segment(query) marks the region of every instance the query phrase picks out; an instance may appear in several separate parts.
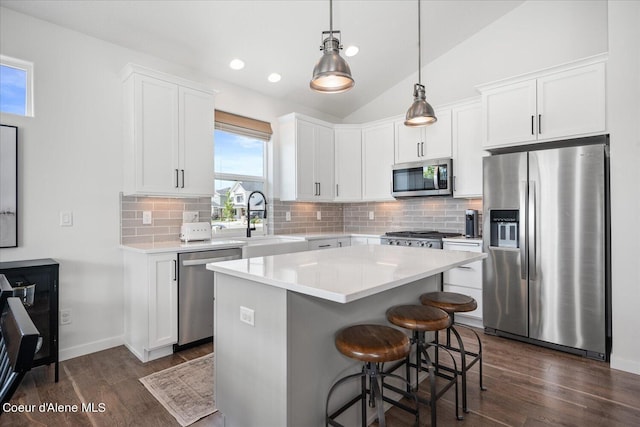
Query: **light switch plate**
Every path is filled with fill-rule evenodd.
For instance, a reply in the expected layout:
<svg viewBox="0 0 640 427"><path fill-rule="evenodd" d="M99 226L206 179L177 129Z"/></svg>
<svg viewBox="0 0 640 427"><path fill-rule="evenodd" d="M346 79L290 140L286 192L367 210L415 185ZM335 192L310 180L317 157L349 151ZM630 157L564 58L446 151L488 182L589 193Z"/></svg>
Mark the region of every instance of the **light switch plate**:
<svg viewBox="0 0 640 427"><path fill-rule="evenodd" d="M240 321L249 325L254 326L254 310L243 306L240 306Z"/></svg>
<svg viewBox="0 0 640 427"><path fill-rule="evenodd" d="M374 211L369 211L369 220L374 220Z"/></svg>
<svg viewBox="0 0 640 427"><path fill-rule="evenodd" d="M285 214L285 220L287 221L291 221L291 212L289 211L288 210Z"/></svg>
<svg viewBox="0 0 640 427"><path fill-rule="evenodd" d="M317 220L321 220L321 211L317 211Z"/></svg>
<svg viewBox="0 0 640 427"><path fill-rule="evenodd" d="M192 223L199 222L199 212L197 211L184 211L182 215L183 221L183 223Z"/></svg>
<svg viewBox="0 0 640 427"><path fill-rule="evenodd" d="M151 225L152 223L152 212L150 211L143 211L143 215L142 219L143 225Z"/></svg>

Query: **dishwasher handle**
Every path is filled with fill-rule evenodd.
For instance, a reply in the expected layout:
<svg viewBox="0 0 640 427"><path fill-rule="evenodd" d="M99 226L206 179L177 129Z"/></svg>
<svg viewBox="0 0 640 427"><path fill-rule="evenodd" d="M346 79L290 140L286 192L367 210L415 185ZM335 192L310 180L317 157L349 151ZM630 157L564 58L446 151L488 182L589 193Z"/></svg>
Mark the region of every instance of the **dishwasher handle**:
<svg viewBox="0 0 640 427"><path fill-rule="evenodd" d="M237 255L231 255L233 256L219 257L208 258L202 259L188 260L184 260L182 263L185 267L202 265L213 262L218 262L239 259L241 259L241 257Z"/></svg>

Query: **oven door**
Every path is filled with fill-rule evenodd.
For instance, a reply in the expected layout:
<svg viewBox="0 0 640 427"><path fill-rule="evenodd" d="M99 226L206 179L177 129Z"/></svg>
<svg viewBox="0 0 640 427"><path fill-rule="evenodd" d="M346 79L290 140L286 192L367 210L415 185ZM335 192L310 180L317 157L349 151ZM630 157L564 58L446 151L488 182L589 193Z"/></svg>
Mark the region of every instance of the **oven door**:
<svg viewBox="0 0 640 427"><path fill-rule="evenodd" d="M440 195L451 195L450 175L451 160L441 160L432 162L421 162L401 164L395 165L392 170L393 197L406 197Z"/></svg>

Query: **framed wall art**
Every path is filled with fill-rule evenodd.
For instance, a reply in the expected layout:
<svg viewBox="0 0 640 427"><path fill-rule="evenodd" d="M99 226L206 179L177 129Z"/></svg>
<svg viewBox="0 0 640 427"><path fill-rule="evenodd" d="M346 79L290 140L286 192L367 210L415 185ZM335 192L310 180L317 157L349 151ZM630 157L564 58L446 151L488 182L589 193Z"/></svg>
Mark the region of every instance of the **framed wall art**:
<svg viewBox="0 0 640 427"><path fill-rule="evenodd" d="M17 180L18 166L17 144L18 138L18 128L14 126L0 125L0 248L9 248L18 246L18 196L18 184Z"/></svg>

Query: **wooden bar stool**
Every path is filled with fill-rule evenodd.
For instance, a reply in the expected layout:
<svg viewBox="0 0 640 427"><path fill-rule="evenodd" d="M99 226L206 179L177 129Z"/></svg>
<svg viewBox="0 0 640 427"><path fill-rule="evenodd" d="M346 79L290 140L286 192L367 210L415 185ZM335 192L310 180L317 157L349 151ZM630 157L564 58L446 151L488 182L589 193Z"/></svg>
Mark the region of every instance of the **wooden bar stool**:
<svg viewBox="0 0 640 427"><path fill-rule="evenodd" d="M388 402L415 415L417 427L419 423L419 411L417 397L413 394L402 391L402 395L414 399L415 403L415 409L387 397L383 395L380 382L386 377L397 378L408 384L406 380L400 376L384 372L379 365L386 362L396 361L406 358L411 348L410 339L401 331L385 325L364 324L347 327L338 332L335 338L336 348L345 356L363 362L362 372L346 376L340 379L330 388L326 402L326 425L342 427L335 419L346 410L361 400L361 408L362 426L367 427L367 393L369 397L369 406L376 408L379 426L385 427L386 423L384 414L383 401ZM329 415L329 402L332 394L338 385L355 378L361 378L361 393ZM366 382L369 378L369 387L367 388Z"/></svg>
<svg viewBox="0 0 640 427"><path fill-rule="evenodd" d="M455 397L456 419L463 419L459 413L458 397L457 368L455 359L444 346L426 341L426 332L435 332L449 328L452 322L450 315L445 311L435 307L420 305L398 305L389 309L386 314L388 321L395 325L412 331L413 335L411 341L416 347L415 363L411 363L409 355L405 362L407 379L410 379L410 370L413 366L416 371L416 384L420 372L426 371L429 375L430 393L429 399L425 400L418 397L419 401L430 406L431 414L431 426L436 427L436 401L453 386L455 387ZM455 368L450 376L443 373L437 374L435 365L427 351L429 347L434 347L436 354L439 348L448 353ZM436 375L448 379L447 384L437 392L436 388ZM382 386L398 391L395 387L384 384ZM401 364L390 368L394 370L401 366ZM423 356L427 366L423 367ZM417 383L415 392L419 389Z"/></svg>
<svg viewBox="0 0 640 427"><path fill-rule="evenodd" d="M473 329L455 322L455 313L474 311L477 307L477 303L474 298L463 294L451 292L432 292L420 295L420 300L423 305L436 307L445 311L451 316L452 320L451 326L447 330L446 341L445 348L459 353L461 358L460 368L457 373L461 375L462 381L462 390L463 412L469 412L467 404L467 382L466 378L467 372L473 365L479 362L479 378L480 390L487 390L483 385L482 372L482 344L479 336ZM478 345L478 353L465 350L464 343L456 327L463 327L469 330L475 335ZM459 347L456 347L451 345L451 331L455 336ZM446 367L438 366L439 369L450 371L453 369ZM436 344L439 336L436 333ZM453 370L458 369L454 366Z"/></svg>

